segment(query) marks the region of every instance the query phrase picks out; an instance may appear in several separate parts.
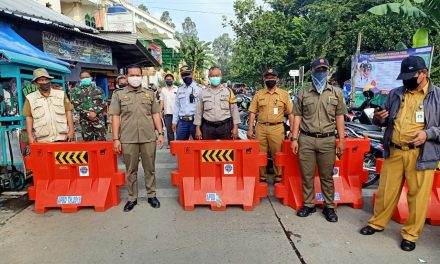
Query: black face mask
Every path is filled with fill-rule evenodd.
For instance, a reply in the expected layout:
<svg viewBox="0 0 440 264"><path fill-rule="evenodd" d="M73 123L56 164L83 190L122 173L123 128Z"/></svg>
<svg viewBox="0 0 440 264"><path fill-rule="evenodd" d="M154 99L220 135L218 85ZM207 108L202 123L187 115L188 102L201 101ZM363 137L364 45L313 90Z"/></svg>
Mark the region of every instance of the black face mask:
<svg viewBox="0 0 440 264"><path fill-rule="evenodd" d="M119 88L122 89L126 87L127 85L127 83L122 83L124 84L118 85Z"/></svg>
<svg viewBox="0 0 440 264"><path fill-rule="evenodd" d="M265 81L265 84L267 88L272 89L274 86L275 88L275 86L277 82L276 80L269 80Z"/></svg>
<svg viewBox="0 0 440 264"><path fill-rule="evenodd" d="M412 78L407 80L403 80L403 84L406 89L411 91L416 89L419 85L418 81L418 77L414 77Z"/></svg>
<svg viewBox="0 0 440 264"><path fill-rule="evenodd" d="M183 77L183 81L188 87L193 81L194 80L190 77L185 77L184 79Z"/></svg>
<svg viewBox="0 0 440 264"><path fill-rule="evenodd" d="M51 84L49 83L45 83L47 84L41 84L39 85L39 89L44 90L42 91L47 91L51 88Z"/></svg>

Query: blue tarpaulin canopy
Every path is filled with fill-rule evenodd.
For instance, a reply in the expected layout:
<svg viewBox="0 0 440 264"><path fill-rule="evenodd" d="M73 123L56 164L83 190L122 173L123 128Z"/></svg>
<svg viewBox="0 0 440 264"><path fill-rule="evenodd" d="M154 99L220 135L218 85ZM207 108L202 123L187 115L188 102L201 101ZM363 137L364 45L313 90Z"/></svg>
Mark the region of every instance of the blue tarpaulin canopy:
<svg viewBox="0 0 440 264"><path fill-rule="evenodd" d="M0 22L0 52L8 61L20 64L46 68L52 70L66 73L70 73L70 71L67 67L70 65L68 63L58 59L45 53L32 45L15 32L10 26L10 25Z"/></svg>

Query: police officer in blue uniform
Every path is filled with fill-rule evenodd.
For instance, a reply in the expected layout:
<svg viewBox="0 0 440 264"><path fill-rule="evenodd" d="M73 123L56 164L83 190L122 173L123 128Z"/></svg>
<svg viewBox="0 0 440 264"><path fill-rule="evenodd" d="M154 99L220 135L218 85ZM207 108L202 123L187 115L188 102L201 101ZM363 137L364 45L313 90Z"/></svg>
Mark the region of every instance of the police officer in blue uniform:
<svg viewBox="0 0 440 264"><path fill-rule="evenodd" d="M172 124L173 131L177 132L176 133L176 140L188 140L191 134L193 139L195 139L195 132L194 117L196 110L197 103L199 99L199 95L201 92L201 87L197 83L193 81L193 74L191 66L186 65L180 68L181 77L182 77L184 84L178 88L173 117Z"/></svg>

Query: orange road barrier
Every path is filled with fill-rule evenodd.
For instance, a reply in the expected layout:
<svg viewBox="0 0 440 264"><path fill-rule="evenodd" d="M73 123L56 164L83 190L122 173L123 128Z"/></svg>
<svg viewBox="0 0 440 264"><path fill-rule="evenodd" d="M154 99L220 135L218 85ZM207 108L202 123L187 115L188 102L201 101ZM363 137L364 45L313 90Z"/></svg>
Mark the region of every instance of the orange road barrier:
<svg viewBox="0 0 440 264"><path fill-rule="evenodd" d="M117 170L117 160L116 155L113 150L113 146L112 142L90 142L68 143L62 143L39 143L31 144L30 149L30 155L25 158L26 167L32 169L34 185L28 188L29 195L29 199L35 201L35 213L42 213L47 212L48 208L57 207L61 208L62 212L77 212L79 207L94 207L95 211L104 211L119 204L120 200L118 187L125 184L125 173Z"/></svg>
<svg viewBox="0 0 440 264"><path fill-rule="evenodd" d="M172 155L178 155L178 170L171 173L172 184L179 187L179 201L185 210L193 210L195 205L210 205L212 210L225 210L227 205L242 205L245 210L252 210L254 206L260 204L261 197L267 197L268 191L267 183L259 183L259 167L267 165L267 153L259 153L259 142L255 140L223 140L219 141L211 140L204 140L200 141L172 141L170 149Z"/></svg>

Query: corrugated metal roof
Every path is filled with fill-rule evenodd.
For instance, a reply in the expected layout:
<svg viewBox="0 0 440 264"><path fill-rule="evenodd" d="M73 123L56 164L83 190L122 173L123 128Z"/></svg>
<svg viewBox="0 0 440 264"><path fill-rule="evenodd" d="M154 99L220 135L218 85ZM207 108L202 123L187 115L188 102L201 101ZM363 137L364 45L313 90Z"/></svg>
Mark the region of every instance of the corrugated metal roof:
<svg viewBox="0 0 440 264"><path fill-rule="evenodd" d="M80 23L70 18L55 11L40 4L33 0L0 0L0 11L7 14L12 15L39 23L46 24L51 24L68 28L76 28L82 31L90 32L94 33L98 33L98 30Z"/></svg>
<svg viewBox="0 0 440 264"><path fill-rule="evenodd" d="M98 38L109 41L125 44L129 44L131 45L136 44L137 39L144 38L144 36L140 34L125 32L120 32L102 31L98 34L87 34L93 37Z"/></svg>

